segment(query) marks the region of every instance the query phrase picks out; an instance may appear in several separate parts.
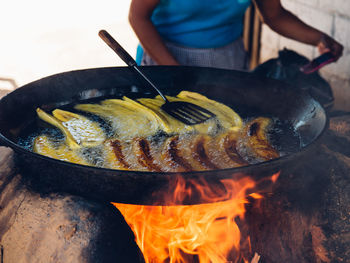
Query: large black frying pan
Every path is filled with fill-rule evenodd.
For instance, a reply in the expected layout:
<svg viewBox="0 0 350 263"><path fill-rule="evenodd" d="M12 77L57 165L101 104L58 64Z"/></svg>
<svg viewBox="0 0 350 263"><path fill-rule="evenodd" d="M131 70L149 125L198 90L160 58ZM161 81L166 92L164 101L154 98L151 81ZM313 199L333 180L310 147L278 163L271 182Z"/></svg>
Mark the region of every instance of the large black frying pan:
<svg viewBox="0 0 350 263"><path fill-rule="evenodd" d="M53 159L33 153L20 146L17 142L18 136L37 118L35 110L38 107L48 110L83 100L104 97L119 97L126 95L132 98L157 95L129 68L122 67L118 68L102 68L73 71L50 76L28 84L3 97L0 101L0 143L5 146L11 147L15 152L25 178L30 178L29 182L42 190L63 191L105 201L112 201L139 204L152 204L155 198L154 193L167 187L170 179L174 178L177 174L167 173L112 170L79 165ZM238 168L208 171L182 173L183 178L195 179L203 178L214 184L225 178L237 178L243 175L248 175L259 178L269 176L289 165L294 166L300 156L307 152L322 134L327 125L327 118L325 112L319 103L304 93L298 93L292 88L278 81L258 77L251 73L207 68L187 67L142 67L144 73L157 83L164 93L168 95L176 95L182 90L198 92L210 98L221 102L232 107L243 117L273 116L289 123L292 128L300 134L300 146L285 156L270 161ZM281 133L280 138L281 144L288 144L290 133Z"/></svg>

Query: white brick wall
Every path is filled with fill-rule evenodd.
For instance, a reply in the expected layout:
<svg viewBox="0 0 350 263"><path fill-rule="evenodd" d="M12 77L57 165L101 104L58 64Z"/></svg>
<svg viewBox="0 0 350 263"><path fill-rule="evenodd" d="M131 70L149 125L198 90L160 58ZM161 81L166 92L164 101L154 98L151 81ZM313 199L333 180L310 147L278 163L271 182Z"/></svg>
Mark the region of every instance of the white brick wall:
<svg viewBox="0 0 350 263"><path fill-rule="evenodd" d="M337 16L335 18L335 28L334 37L346 47L344 48L350 49L350 18L349 18ZM350 0L348 0L349 1L350 3Z"/></svg>
<svg viewBox="0 0 350 263"><path fill-rule="evenodd" d="M317 7L319 5L319 1L323 2L322 1L324 0L295 0L295 2L298 2L304 5L313 7Z"/></svg>
<svg viewBox="0 0 350 263"><path fill-rule="evenodd" d="M260 59L261 61L265 61L271 58L272 57L276 57L278 54L278 50L280 38L277 33L271 30L266 24L262 25L261 44L261 50L263 51L260 55Z"/></svg>
<svg viewBox="0 0 350 263"><path fill-rule="evenodd" d="M297 16L306 23L328 34L344 45L344 55L335 63L328 65L321 70L321 74L327 79L332 86L335 95L336 103L336 108L350 110L350 0L281 0L284 7ZM278 55L278 51L285 47L293 50L311 59L319 55L317 48L288 39L277 34L270 29L265 25L262 26L260 61L263 62Z"/></svg>
<svg viewBox="0 0 350 263"><path fill-rule="evenodd" d="M336 76L345 80L350 80L350 53L347 53L342 56L337 63L333 63L328 65L322 69L321 70L322 73L326 75L332 75ZM350 105L350 100L349 103Z"/></svg>
<svg viewBox="0 0 350 263"><path fill-rule="evenodd" d="M327 12L332 13L339 14L345 16L350 17L350 1L348 0L319 0L319 8Z"/></svg>

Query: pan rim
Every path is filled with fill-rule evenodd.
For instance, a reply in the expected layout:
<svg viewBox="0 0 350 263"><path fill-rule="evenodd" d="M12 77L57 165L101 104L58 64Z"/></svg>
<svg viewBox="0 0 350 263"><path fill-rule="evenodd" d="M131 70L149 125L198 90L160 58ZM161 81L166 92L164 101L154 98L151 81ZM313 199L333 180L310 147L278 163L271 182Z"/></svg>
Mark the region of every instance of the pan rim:
<svg viewBox="0 0 350 263"><path fill-rule="evenodd" d="M323 136L329 125L329 117L326 111L321 104L310 96L309 94L305 93L306 96L321 109L325 117L325 123L318 135L308 144L301 147L298 151L270 160L253 164L246 165L244 166L221 169L183 172L157 172L133 170L122 170L77 164L52 158L28 150L9 139L0 132L0 147L2 143L5 147L9 147L20 153L29 154L37 158L43 159L48 161L69 167L76 168L83 168L88 170L105 171L109 174L113 173L124 174L140 174L140 176L157 174L158 175L173 175L180 174L187 175L208 174L226 172L224 173L230 172L235 173L244 172L249 169L257 169L261 167L274 164L278 165L278 164L300 155L314 146L318 144L319 140ZM65 73L72 73L100 69L111 70L120 69L129 70L129 68L124 66L119 66L115 67L108 67L90 68L61 72L35 80L32 82L28 83L9 93L0 99L0 103L7 97L21 89L29 86L36 82L52 77L61 75ZM188 66L161 66L164 68L177 68L196 69L200 67ZM199 68L204 69L208 69L216 71L237 72L233 70L201 67ZM278 81L273 79L265 77L260 78L262 79L266 79L270 81ZM144 68L153 68L158 66L141 66ZM252 74L248 72L242 72L247 75Z"/></svg>

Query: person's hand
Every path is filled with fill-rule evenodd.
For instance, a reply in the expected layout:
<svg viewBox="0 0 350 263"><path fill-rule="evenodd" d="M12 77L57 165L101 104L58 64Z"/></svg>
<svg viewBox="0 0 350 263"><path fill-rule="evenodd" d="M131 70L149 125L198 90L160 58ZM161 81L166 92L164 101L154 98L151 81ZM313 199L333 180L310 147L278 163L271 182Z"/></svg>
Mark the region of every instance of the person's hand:
<svg viewBox="0 0 350 263"><path fill-rule="evenodd" d="M322 54L330 51L335 57L335 61L336 61L342 56L343 50L343 46L335 40L329 36L325 34L323 34L320 41L317 46L320 53Z"/></svg>

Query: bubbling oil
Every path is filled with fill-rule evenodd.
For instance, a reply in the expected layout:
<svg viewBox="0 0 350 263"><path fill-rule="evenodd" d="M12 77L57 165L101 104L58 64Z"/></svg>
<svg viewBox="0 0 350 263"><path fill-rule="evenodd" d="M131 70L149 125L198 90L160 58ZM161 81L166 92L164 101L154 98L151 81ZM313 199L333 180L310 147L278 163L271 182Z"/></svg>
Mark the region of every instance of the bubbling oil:
<svg viewBox="0 0 350 263"><path fill-rule="evenodd" d="M213 166L201 163L201 160L194 160L194 156L196 152L194 141L198 139L202 135L195 132L190 132L179 135L176 147L177 154L182 158L183 162L190 164L193 170L201 170L229 168L236 167L219 148L215 142L225 131L218 125L216 130L207 135L207 145L205 154L209 156L209 161ZM124 139L121 142L124 161L128 164L127 170L144 171L150 171L150 167L143 165L140 161L140 154L137 154L137 150L141 151L145 149L135 149L135 137L127 135L132 133L128 128L122 133L120 133L121 127L116 120L103 118L97 115L84 113L85 117L98 123L105 133L108 139L113 141L115 137ZM277 150L280 156L291 154L300 150L300 139L298 134L290 123L271 117L272 123L266 133L269 142L273 148ZM61 154L58 158L65 161L65 158L60 157L71 153L70 147L61 147L65 145L65 138L61 131L53 127L38 119L19 137L18 144L27 149L33 151L34 140L41 134L47 136L55 149L60 149ZM160 131L154 135L145 138L149 147L149 156L143 157L165 172L170 172L179 171L179 166L171 160L171 155L166 154L166 144L174 135ZM119 169L119 167L109 163L107 156L112 153L105 143L94 147L82 147L75 152L82 164L99 167ZM265 161L260 158L252 157L244 145L244 140L249 140L249 137L240 137L244 139L239 140L235 146L237 151L242 159L248 165ZM243 126L254 118L251 117L244 120ZM76 111L71 106L70 110L79 114L83 114L82 112ZM83 129L75 132L87 132ZM136 121L134 125L139 125Z"/></svg>
<svg viewBox="0 0 350 263"><path fill-rule="evenodd" d="M135 127L147 127L147 123L139 118L130 117L130 127L126 126L122 118L104 117L74 109L75 104L60 108L81 115L97 123L104 133L107 139L104 143L91 147L81 147L73 152L65 143L65 137L60 130L38 119L25 129L18 139L18 144L27 149L33 151L34 143L37 137L43 135L47 137L53 149L57 150L55 154L48 157L69 161L65 156L74 156L74 162L92 166L116 169L123 169L139 171L153 171L158 169L165 172L171 172L184 171L184 167L190 166L193 171L230 168L262 162L267 160L253 154L247 145L250 139L247 135L240 132L238 138L234 143L234 147L228 146L222 147L227 131L221 127L219 121L205 134L198 133L198 131L190 131L179 134L168 134L160 130L154 134L143 138L147 144L146 150L134 141L141 138L135 134ZM270 146L277 151L279 157L291 154L300 150L300 140L299 135L294 129L291 123L279 119L275 117L267 116L272 121L266 132L266 138ZM227 154L227 147L234 148L241 161L235 163ZM110 156L120 154L115 158L122 158L127 167L121 167L113 163ZM82 123L82 128L71 132L80 136L89 135L89 131L83 128L88 126ZM121 149L118 153L109 145L115 140L119 140ZM249 124L256 117L250 117L243 120L243 127Z"/></svg>

